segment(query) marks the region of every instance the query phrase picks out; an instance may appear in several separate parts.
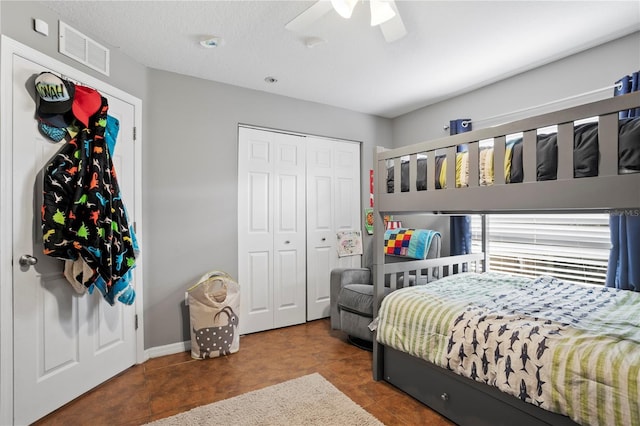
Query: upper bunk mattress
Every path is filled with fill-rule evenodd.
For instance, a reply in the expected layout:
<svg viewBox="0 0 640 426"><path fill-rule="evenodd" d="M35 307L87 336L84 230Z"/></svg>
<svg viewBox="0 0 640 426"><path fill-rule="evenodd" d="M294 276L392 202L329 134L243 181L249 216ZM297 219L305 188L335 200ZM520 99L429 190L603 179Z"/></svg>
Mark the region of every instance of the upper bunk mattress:
<svg viewBox="0 0 640 426"><path fill-rule="evenodd" d="M405 288L393 292L382 301L377 336L379 343L410 354L477 381L497 387L502 391L548 410L569 416L579 424L640 424L640 294L603 287L567 283L551 277L533 279L493 273L465 273L450 276L426 285Z"/></svg>

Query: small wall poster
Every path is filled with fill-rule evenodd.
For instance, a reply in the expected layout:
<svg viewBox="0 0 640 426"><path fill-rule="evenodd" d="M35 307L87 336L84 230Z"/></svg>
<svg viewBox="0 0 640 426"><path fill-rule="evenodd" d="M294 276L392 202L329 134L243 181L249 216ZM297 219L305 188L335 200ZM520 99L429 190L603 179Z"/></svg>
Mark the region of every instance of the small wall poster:
<svg viewBox="0 0 640 426"><path fill-rule="evenodd" d="M373 234L374 220L374 215L373 208L365 208L365 228L367 232L368 236Z"/></svg>
<svg viewBox="0 0 640 426"><path fill-rule="evenodd" d="M363 250L362 243L361 232L357 230L351 231L341 231L337 232L338 247L338 256L341 257L357 255L363 255Z"/></svg>

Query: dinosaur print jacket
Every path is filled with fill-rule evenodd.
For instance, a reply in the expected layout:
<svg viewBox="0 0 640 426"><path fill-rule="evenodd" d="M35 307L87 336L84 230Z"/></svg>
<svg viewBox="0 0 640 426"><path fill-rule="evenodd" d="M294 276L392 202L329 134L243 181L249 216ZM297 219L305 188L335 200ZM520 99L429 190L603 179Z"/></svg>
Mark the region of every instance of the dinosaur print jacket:
<svg viewBox="0 0 640 426"><path fill-rule="evenodd" d="M129 272L135 263L135 253L125 210L120 194L116 175L105 139L108 105L107 99L102 96L102 106L90 119L88 126L84 128L72 139L66 143L45 168L43 186L42 224L44 253L63 260L75 260L82 258L93 272L93 276L83 278L82 282L92 291L95 283L107 301L113 305L121 278L130 276ZM133 303L133 297L128 297L124 303Z"/></svg>

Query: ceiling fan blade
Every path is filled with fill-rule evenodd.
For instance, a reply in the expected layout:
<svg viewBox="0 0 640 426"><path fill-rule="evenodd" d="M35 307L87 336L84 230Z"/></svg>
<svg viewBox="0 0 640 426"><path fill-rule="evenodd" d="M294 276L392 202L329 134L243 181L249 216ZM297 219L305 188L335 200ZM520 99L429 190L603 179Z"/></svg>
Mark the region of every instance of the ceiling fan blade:
<svg viewBox="0 0 640 426"><path fill-rule="evenodd" d="M407 31L394 1L390 1L389 4L395 12L395 16L391 19L381 24L380 23L380 28L386 41L390 43L398 40L404 37L407 33Z"/></svg>
<svg viewBox="0 0 640 426"><path fill-rule="evenodd" d="M326 0L319 0L284 26L287 30L295 32L300 32L305 30L309 26L333 9L331 2Z"/></svg>

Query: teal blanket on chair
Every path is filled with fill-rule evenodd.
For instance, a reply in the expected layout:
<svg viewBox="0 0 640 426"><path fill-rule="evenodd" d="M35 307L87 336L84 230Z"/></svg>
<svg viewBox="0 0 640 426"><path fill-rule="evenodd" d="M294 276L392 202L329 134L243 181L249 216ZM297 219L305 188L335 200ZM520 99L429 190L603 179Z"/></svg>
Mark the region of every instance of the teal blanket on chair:
<svg viewBox="0 0 640 426"><path fill-rule="evenodd" d="M439 232L425 229L419 229L399 228L385 231L385 254L390 255L413 258L414 259L425 259L429 251L430 245L435 235L440 235Z"/></svg>

